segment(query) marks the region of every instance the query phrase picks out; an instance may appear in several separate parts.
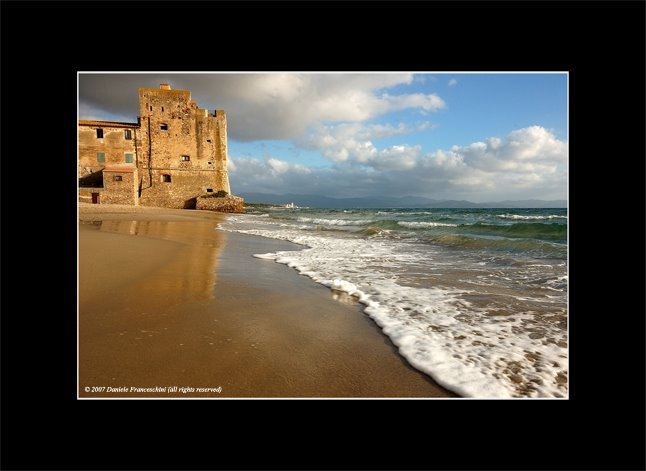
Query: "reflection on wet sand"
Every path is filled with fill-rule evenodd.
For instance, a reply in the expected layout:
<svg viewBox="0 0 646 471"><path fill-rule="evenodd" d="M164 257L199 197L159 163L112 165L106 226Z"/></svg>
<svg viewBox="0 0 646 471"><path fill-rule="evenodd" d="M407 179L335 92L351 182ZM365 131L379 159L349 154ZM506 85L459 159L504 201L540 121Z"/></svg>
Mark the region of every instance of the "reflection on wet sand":
<svg viewBox="0 0 646 471"><path fill-rule="evenodd" d="M358 305L342 295L337 303L331 300L329 291L279 264L260 261L251 254L293 249L297 246L281 242L215 231L222 215L139 208L131 215L105 209L105 213L89 207L79 220L79 396L84 397L348 397L450 396L418 371L406 366L370 319L362 316ZM219 392L186 394L170 390L174 387L219 388ZM129 390L133 388L163 388L147 392ZM122 392L102 388L122 388Z"/></svg>
<svg viewBox="0 0 646 471"><path fill-rule="evenodd" d="M185 356L188 349L200 346L201 336L210 315L208 306L214 299L217 259L226 235L216 231L217 220L192 218L185 221L116 219L103 219L101 214L81 222L79 229L79 380L83 388L95 385L157 386L161 378L174 384L181 379L189 367L194 368L201 363ZM203 385L206 379L192 383Z"/></svg>
<svg viewBox="0 0 646 471"><path fill-rule="evenodd" d="M163 266L158 270L136 281L131 288L136 290L138 295L149 300L154 299L164 304L207 300L213 298L213 291L216 281L216 267L217 259L222 247L224 234L217 231L213 221L195 222L190 223L173 221L106 220L100 223L100 231L167 240L183 244L178 256L174 257L171 262Z"/></svg>

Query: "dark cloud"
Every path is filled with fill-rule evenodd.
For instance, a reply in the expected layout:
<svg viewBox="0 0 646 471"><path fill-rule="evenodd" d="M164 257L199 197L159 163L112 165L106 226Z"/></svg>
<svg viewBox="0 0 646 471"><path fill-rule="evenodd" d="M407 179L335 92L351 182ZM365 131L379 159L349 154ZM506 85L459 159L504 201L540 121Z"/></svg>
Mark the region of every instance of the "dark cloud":
<svg viewBox="0 0 646 471"><path fill-rule="evenodd" d="M227 110L230 138L242 141L295 138L310 126L325 121L362 121L391 111L409 108L418 108L426 112L441 109L445 105L441 98L433 94L407 94L392 96L382 91L388 87L412 82L412 74L81 74L79 78L79 95L81 119L117 116L135 120L138 113L138 101L137 88L142 87L158 87L160 83L168 83L175 89L191 90L193 98L201 107L211 109L219 108Z"/></svg>

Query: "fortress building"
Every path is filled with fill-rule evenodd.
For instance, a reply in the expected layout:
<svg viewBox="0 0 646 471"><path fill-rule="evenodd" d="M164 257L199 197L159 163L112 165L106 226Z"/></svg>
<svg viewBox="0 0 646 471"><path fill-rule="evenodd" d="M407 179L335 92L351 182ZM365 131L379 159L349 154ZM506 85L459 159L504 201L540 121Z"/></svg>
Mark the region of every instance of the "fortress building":
<svg viewBox="0 0 646 471"><path fill-rule="evenodd" d="M200 208L200 201L216 201L222 198L207 198L214 195L231 194L227 169L227 124L225 111L201 109L191 99L191 91L173 90L166 84L161 84L159 88L139 88L139 115L137 123L98 121L78 121L78 153L79 201L98 203L125 204L177 208ZM238 200L241 211L242 199L232 198Z"/></svg>

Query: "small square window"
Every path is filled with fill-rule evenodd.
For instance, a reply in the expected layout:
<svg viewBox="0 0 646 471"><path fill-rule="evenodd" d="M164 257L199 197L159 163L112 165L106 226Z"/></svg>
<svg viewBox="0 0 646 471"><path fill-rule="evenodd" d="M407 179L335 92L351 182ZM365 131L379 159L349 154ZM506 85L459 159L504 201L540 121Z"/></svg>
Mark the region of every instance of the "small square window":
<svg viewBox="0 0 646 471"><path fill-rule="evenodd" d="M181 161L190 161L190 156L186 155L182 155L181 157Z"/></svg>
<svg viewBox="0 0 646 471"><path fill-rule="evenodd" d="M132 131L130 130L125 130L124 132L126 141L127 140L131 140L132 138Z"/></svg>
<svg viewBox="0 0 646 471"><path fill-rule="evenodd" d="M212 142L211 139L207 139L207 142L210 143Z"/></svg>
<svg viewBox="0 0 646 471"><path fill-rule="evenodd" d="M125 162L128 163L133 163L133 153L125 153Z"/></svg>
<svg viewBox="0 0 646 471"><path fill-rule="evenodd" d="M213 192L213 189L212 188L208 188L205 190L209 193Z"/></svg>
<svg viewBox="0 0 646 471"><path fill-rule="evenodd" d="M171 181L171 175L167 174L163 174L162 177L162 182L166 182L170 183Z"/></svg>
<svg viewBox="0 0 646 471"><path fill-rule="evenodd" d="M105 162L105 153L101 152L98 152L97 155L97 162Z"/></svg>
<svg viewBox="0 0 646 471"><path fill-rule="evenodd" d="M168 129L168 125L164 123L160 125L160 130L167 131Z"/></svg>
<svg viewBox="0 0 646 471"><path fill-rule="evenodd" d="M210 161L208 161L208 165L212 165L212 162Z"/></svg>
<svg viewBox="0 0 646 471"><path fill-rule="evenodd" d="M103 138L103 129L96 129L96 137L100 139L101 138Z"/></svg>
<svg viewBox="0 0 646 471"><path fill-rule="evenodd" d="M113 176L113 181L122 181L122 176L120 175L117 175Z"/></svg>

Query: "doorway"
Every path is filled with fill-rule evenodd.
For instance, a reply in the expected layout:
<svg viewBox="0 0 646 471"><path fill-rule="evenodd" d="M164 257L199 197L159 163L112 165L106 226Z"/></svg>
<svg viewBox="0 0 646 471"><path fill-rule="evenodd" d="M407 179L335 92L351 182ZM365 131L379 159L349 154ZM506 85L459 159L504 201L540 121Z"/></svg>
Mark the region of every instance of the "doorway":
<svg viewBox="0 0 646 471"><path fill-rule="evenodd" d="M100 194L98 193L93 192L92 195L92 204L100 204Z"/></svg>

